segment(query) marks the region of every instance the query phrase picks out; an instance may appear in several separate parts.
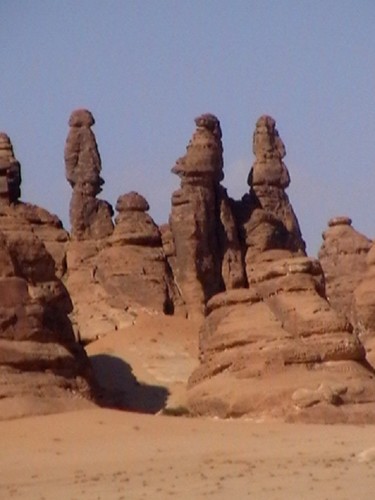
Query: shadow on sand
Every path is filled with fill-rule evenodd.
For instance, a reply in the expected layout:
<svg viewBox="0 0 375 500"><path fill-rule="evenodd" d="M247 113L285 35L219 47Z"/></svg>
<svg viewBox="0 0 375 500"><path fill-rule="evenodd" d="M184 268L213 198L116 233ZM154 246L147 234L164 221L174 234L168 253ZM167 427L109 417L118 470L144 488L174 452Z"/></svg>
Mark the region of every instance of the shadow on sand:
<svg viewBox="0 0 375 500"><path fill-rule="evenodd" d="M133 373L130 365L120 358L108 354L90 355L90 360L99 389L98 403L104 407L116 408L150 414L155 414L164 408L169 394L168 389L162 386L150 385L139 383Z"/></svg>

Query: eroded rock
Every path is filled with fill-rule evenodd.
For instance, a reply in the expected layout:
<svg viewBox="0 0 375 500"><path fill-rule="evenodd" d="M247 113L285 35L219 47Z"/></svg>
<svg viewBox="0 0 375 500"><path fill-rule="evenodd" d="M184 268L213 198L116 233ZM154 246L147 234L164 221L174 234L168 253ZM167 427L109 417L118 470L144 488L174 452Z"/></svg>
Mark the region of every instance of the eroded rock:
<svg viewBox="0 0 375 500"><path fill-rule="evenodd" d="M241 248L239 243L236 225L226 191L219 183L223 178L223 149L221 139L222 134L219 121L214 115L206 114L196 118L196 130L187 148L186 154L178 160L172 171L181 178L181 188L173 193L170 226L175 254L172 265L176 283L182 294L190 317L200 318L204 316L206 303L211 297L223 290L243 286L245 282Z"/></svg>
<svg viewBox="0 0 375 500"><path fill-rule="evenodd" d="M101 239L110 235L113 230L112 216L114 211L108 202L95 198L101 192L104 181L100 175L101 171L101 160L94 134L91 129L95 121L90 111L83 109L77 109L71 114L69 122L70 130L67 138L64 152L66 171L66 177L73 190L70 206L71 237L78 240L93 239Z"/></svg>
<svg viewBox="0 0 375 500"><path fill-rule="evenodd" d="M349 217L341 216L333 218L329 221L327 230L323 232L323 243L318 254L325 276L327 296L331 305L342 314L346 315L351 322L355 324L355 319L353 315L353 293L360 283L364 276L367 269L366 257L371 247L372 242L365 236L361 234L352 227L352 222Z"/></svg>

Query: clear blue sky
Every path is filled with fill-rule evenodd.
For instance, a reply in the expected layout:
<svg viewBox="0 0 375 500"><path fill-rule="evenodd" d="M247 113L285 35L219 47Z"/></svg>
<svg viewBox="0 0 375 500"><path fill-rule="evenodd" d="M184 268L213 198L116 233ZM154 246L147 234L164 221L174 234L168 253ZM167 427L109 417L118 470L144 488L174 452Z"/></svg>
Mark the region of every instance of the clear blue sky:
<svg viewBox="0 0 375 500"><path fill-rule="evenodd" d="M251 140L255 122L259 115L266 113L274 117L287 149L286 162L293 180L288 192L298 217L310 254L315 254L321 243L321 233L330 217L341 214L351 215L354 227L375 238L375 2L371 0L68 0L0 0L0 129L10 135L23 170L22 200L40 204L60 216L68 228L68 210L71 191L64 174L63 152L70 112L79 106L92 110L97 122L94 128L103 162L103 176L106 182L102 196L114 205L119 194L137 190L149 200L152 217L160 224L168 219L171 192L178 186L178 178L169 172L176 159L182 155L194 129L194 116L210 111L221 119L224 145L225 177L223 182L232 197L239 198L248 190L246 180L252 161Z"/></svg>

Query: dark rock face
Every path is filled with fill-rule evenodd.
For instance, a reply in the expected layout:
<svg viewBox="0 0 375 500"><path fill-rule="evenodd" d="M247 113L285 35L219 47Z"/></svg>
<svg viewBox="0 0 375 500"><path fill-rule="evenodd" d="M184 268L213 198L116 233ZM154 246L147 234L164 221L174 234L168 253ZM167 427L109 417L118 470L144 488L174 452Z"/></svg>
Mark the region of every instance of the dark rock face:
<svg viewBox="0 0 375 500"><path fill-rule="evenodd" d="M318 255L325 275L327 296L331 305L340 313L346 315L351 322L355 324L355 318L353 314L353 293L364 277L367 270L366 257L371 247L372 242L365 236L356 231L352 226L352 222L350 218L341 216L333 218L328 222L328 228L323 234L323 242Z"/></svg>
<svg viewBox="0 0 375 500"><path fill-rule="evenodd" d="M201 318L205 312L205 304L210 297L227 288L234 288L243 285L245 281L242 262L242 255L234 219L226 191L219 183L223 178L223 152L220 123L216 117L206 113L195 120L197 128L187 148L186 154L178 160L172 171L181 178L181 188L173 194L170 221L170 229L172 233L175 253L175 260L172 266L175 274L175 280L186 304L189 317Z"/></svg>
<svg viewBox="0 0 375 500"><path fill-rule="evenodd" d="M237 214L246 251L246 270L248 275L254 262L263 251L279 249L286 250L299 255L305 255L305 244L302 237L298 222L285 190L290 185L290 179L288 171L282 160L287 152L275 126L275 121L270 116L261 116L257 121L253 139L253 151L256 158L249 175L248 182L250 189L250 193L244 196L241 203L237 203Z"/></svg>
<svg viewBox="0 0 375 500"><path fill-rule="evenodd" d="M0 203L5 204L9 204L16 203L21 196L21 192L20 188L21 184L21 168L19 162L16 160L11 142L6 133L0 133Z"/></svg>
<svg viewBox="0 0 375 500"><path fill-rule="evenodd" d="M55 272L60 279L66 270L66 258L65 260L66 247L69 237L68 233L64 230L61 222L57 216L51 214L46 210L40 207L27 203L21 202L19 199L21 192L21 167L19 161L15 158L12 144L9 138L6 134L0 134L0 182L2 189L0 196L0 223L1 231L7 236L16 236L21 240L24 233L28 234L30 230L43 241L48 251L52 256L55 262Z"/></svg>
<svg viewBox="0 0 375 500"><path fill-rule="evenodd" d="M82 348L76 343L68 315L72 310L72 304L68 293L59 278L65 272L65 246L69 238L59 219L40 207L19 201L21 180L19 162L14 158L13 148L8 136L0 134L0 174L1 178L0 225L0 362L0 419L36 413L46 413L79 406L79 402L90 396L92 379L87 358Z"/></svg>
<svg viewBox="0 0 375 500"><path fill-rule="evenodd" d="M26 414L58 411L63 408L75 407L77 400L90 396L91 374L86 356L82 348L76 343L68 315L72 309L72 304L68 293L61 281L55 276L55 262L42 242L29 227L28 231L24 228L22 234L0 234L0 257L1 263L0 288L1 303L0 312L0 386L1 418L9 418Z"/></svg>
<svg viewBox="0 0 375 500"><path fill-rule="evenodd" d="M105 247L98 256L97 263L97 274L98 280L111 298L111 304L117 308L143 307L151 311L171 313L173 308L170 292L173 282L171 274L168 268L162 245L160 232L153 220L147 213L149 206L145 198L134 191L119 197L116 206L118 213L115 220L115 228Z"/></svg>
<svg viewBox="0 0 375 500"><path fill-rule="evenodd" d="M99 200L95 197L101 192L104 181L100 176L101 168L101 161L95 137L90 127L96 122L89 110L79 109L72 113L69 122L70 130L66 141L65 152L66 178L73 189L73 193L70 206L70 217L72 238L79 240L88 239L100 239L109 236L113 230L113 225L112 221L113 209L106 201Z"/></svg>

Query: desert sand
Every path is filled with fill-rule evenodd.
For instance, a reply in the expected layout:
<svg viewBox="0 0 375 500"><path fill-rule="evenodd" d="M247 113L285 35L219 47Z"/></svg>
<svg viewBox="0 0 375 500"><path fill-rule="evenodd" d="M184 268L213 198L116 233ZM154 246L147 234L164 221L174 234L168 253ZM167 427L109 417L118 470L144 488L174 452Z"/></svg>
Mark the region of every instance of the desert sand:
<svg viewBox="0 0 375 500"><path fill-rule="evenodd" d="M69 499L119 499L128 500L177 498L182 500L217 499L296 500L373 499L375 489L375 435L373 426L288 424L265 421L179 417L162 415L163 406L176 410L184 407L186 380L197 362L197 332L191 322L174 317L144 316L128 329L114 332L88 345L87 350L97 376L103 387L112 389L115 404L132 407L132 411L97 408L0 422L0 498L32 500Z"/></svg>
<svg viewBox="0 0 375 500"><path fill-rule="evenodd" d="M221 420L145 415L115 410L95 409L2 422L0 426L1 450L0 499L68 499L160 499L177 498L183 500L211 498L216 499L340 499L373 499L375 484L375 440L373 426L332 426L258 423L242 420Z"/></svg>

